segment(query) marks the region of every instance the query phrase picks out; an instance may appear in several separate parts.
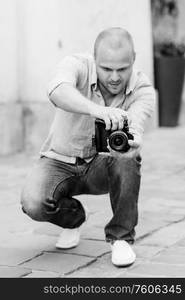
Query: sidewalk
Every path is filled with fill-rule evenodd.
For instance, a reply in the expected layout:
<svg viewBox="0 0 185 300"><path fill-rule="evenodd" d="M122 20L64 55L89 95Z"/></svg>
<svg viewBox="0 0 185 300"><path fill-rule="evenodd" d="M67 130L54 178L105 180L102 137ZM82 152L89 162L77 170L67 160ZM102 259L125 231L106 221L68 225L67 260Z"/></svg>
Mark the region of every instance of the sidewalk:
<svg viewBox="0 0 185 300"><path fill-rule="evenodd" d="M136 228L136 242L134 247L137 257L135 264L127 268L116 268L111 263L109 246L104 240L104 226L111 216L111 210L108 195L100 196L84 196L77 197L90 209L90 216L88 222L83 226L81 243L77 248L62 251L55 249L55 244L60 228L51 224L38 222L32 220L22 213L19 202L20 192L25 176L33 164L35 157L27 158L24 153L0 159L0 277L77 277L185 277L185 126L176 128L162 128L146 135L143 150L142 182L139 201L139 222Z"/></svg>

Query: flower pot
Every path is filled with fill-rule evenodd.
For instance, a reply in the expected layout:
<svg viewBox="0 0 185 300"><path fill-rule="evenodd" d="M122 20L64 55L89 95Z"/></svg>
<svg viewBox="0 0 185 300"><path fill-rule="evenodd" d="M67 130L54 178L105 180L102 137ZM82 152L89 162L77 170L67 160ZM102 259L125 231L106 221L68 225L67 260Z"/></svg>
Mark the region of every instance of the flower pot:
<svg viewBox="0 0 185 300"><path fill-rule="evenodd" d="M185 57L168 57L160 56L154 58L155 85L155 86L158 91L159 103L159 126L177 126L178 124L180 110L181 104L182 93L184 81L185 65Z"/></svg>

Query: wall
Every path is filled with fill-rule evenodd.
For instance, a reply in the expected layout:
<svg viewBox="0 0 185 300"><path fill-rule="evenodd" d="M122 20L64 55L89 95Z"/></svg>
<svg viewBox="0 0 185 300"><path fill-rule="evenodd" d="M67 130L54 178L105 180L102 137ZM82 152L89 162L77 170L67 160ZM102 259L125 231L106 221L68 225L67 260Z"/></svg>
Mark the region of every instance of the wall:
<svg viewBox="0 0 185 300"><path fill-rule="evenodd" d="M16 127L13 136L17 136L17 140L10 141L6 141L6 146L2 153L9 153L17 151L23 147L20 141L23 141L26 151L37 152L47 134L48 129L53 117L53 107L46 97L47 84L53 73L56 65L60 58L69 53L85 51L92 51L94 41L98 33L106 27L115 26L121 26L127 28L133 36L137 53L136 66L142 69L152 80L153 76L152 47L152 42L150 14L150 1L146 0L139 1L134 0L41 0L9 0L5 2L0 1L0 10L3 15L3 28L0 28L1 33L0 42L4 45L4 49L0 58L4 67L0 69L1 86L0 91L3 101L6 114L6 120L12 120L9 103L12 102L15 104L11 108L19 111L16 117L22 135L19 142ZM5 69L7 73L3 78ZM2 124L6 124L5 119Z"/></svg>
<svg viewBox="0 0 185 300"><path fill-rule="evenodd" d="M179 40L184 42L185 44L185 1L183 0L178 0L179 13L178 24L178 38ZM185 104L185 80L184 82L184 89L183 96L184 106Z"/></svg>
<svg viewBox="0 0 185 300"><path fill-rule="evenodd" d="M75 51L92 51L95 38L100 31L108 27L117 26L125 27L133 36L137 54L136 64L141 68L152 78L153 74L152 63L152 49L150 15L150 1L146 0L139 1L135 0L93 0L69 0L65 1L60 1L60 11L61 15L60 22L61 40L63 47L62 51L64 54Z"/></svg>
<svg viewBox="0 0 185 300"><path fill-rule="evenodd" d="M0 18L1 22L0 31L0 67L0 132L0 136L1 142L0 153L5 154L11 152L19 151L22 147L22 133L22 126L20 122L22 114L21 107L19 103L19 95L18 97L19 87L18 82L19 80L18 75L17 52L17 25L16 6L16 2L12 0L8 0L6 1L0 1Z"/></svg>

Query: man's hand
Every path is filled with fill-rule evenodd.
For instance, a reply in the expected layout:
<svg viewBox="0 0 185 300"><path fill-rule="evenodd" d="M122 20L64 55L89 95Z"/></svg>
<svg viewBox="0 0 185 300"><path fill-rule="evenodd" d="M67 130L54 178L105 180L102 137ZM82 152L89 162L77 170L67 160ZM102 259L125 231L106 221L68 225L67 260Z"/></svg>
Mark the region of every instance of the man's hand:
<svg viewBox="0 0 185 300"><path fill-rule="evenodd" d="M126 157L130 158L135 157L140 153L141 143L141 139L136 136L135 135L134 140L128 140L128 144L130 145L130 149L126 152L114 151L108 144L108 148L110 152L109 155L114 157L117 158Z"/></svg>
<svg viewBox="0 0 185 300"><path fill-rule="evenodd" d="M128 140L128 143L131 148L132 150L132 148L135 149L139 148L141 146L141 142L140 141L136 139L137 140Z"/></svg>
<svg viewBox="0 0 185 300"><path fill-rule="evenodd" d="M106 126L106 130L111 130L109 129L116 130L121 130L124 126L124 119L127 118L128 120L128 124L129 124L131 120L130 120L127 112L122 109L118 108L109 107L97 106L99 107L95 107L95 108L91 114L94 117L104 120Z"/></svg>

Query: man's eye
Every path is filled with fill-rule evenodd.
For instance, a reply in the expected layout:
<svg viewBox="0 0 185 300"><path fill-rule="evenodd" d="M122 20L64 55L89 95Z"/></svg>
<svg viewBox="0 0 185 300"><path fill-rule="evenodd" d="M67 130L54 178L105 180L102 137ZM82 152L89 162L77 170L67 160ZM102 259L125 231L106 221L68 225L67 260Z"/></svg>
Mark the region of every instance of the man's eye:
<svg viewBox="0 0 185 300"><path fill-rule="evenodd" d="M104 68L103 67L104 71L110 72L112 70L108 68Z"/></svg>

